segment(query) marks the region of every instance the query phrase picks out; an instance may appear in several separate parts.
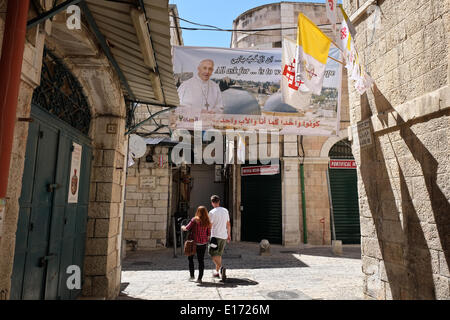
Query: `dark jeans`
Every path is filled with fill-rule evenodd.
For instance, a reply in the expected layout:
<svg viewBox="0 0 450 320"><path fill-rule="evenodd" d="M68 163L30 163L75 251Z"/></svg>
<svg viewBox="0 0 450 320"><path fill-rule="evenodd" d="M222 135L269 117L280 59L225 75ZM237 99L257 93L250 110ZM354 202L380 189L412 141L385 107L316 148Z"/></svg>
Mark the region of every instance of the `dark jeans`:
<svg viewBox="0 0 450 320"><path fill-rule="evenodd" d="M198 279L202 279L204 271L204 258L207 246L207 244L203 245L196 245L196 253L199 265L199 272ZM194 255L188 257L189 263L189 267L190 275L193 279L194 275Z"/></svg>

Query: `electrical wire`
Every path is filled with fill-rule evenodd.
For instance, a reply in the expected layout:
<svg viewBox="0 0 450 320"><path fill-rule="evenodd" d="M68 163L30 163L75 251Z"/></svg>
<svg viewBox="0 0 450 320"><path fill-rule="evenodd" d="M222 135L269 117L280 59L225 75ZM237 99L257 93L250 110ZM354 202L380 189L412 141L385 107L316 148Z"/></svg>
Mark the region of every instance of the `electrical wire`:
<svg viewBox="0 0 450 320"><path fill-rule="evenodd" d="M180 27L181 29L195 31L211 31L234 32L241 32L243 33L248 32L271 31L293 30L297 30L297 26L293 27L268 28L258 29L226 29L211 25L202 24L195 22L176 16L171 15L171 17L194 25L200 26L205 28L184 27ZM332 24L319 24L318 27L325 26L329 26ZM171 26L171 28L176 28L176 26ZM337 23L338 26L341 23Z"/></svg>

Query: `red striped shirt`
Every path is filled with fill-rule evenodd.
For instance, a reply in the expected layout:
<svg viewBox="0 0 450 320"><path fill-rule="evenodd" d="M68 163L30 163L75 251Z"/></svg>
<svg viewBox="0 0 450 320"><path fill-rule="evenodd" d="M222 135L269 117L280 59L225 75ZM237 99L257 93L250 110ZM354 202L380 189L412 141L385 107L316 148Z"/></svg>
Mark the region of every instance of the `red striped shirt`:
<svg viewBox="0 0 450 320"><path fill-rule="evenodd" d="M202 227L199 222L197 222L195 218L192 218L192 219L186 227L186 229L191 231L193 234L193 240L198 244L204 244L208 243L211 232L211 227ZM192 239L192 234L188 237Z"/></svg>

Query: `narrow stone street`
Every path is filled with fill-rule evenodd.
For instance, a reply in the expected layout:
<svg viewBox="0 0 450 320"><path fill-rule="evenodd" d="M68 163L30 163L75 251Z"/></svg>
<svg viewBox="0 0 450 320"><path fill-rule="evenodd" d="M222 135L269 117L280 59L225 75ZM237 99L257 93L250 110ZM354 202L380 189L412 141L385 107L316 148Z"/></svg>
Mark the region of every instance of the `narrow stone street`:
<svg viewBox="0 0 450 320"><path fill-rule="evenodd" d="M227 271L227 278L225 282L212 278L213 263L208 255L205 256L205 273L202 284L188 281L189 275L187 257L181 256L179 248L175 258L173 248L150 251L128 252L123 264L122 285L119 300L133 299L152 300L338 300L358 300L363 298L360 245L344 245L342 256L333 255L330 246L306 246L302 249L271 245L271 256L260 256L258 243L232 242L226 248L223 261ZM198 264L195 259L196 277L198 273Z"/></svg>

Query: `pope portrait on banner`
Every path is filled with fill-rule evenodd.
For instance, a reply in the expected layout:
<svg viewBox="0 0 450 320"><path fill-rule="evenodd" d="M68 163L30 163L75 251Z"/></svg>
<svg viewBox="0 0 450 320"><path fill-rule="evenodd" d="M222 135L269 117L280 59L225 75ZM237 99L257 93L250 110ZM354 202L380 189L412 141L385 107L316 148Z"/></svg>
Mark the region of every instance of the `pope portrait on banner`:
<svg viewBox="0 0 450 320"><path fill-rule="evenodd" d="M180 100L180 107L184 107L189 108L186 112L193 115L200 115L201 113L214 114L222 114L224 110L221 91L218 84L211 80L210 78L214 70L214 61L210 59L205 59L199 62L197 69L197 73L190 79L183 82L178 89L178 93Z"/></svg>

